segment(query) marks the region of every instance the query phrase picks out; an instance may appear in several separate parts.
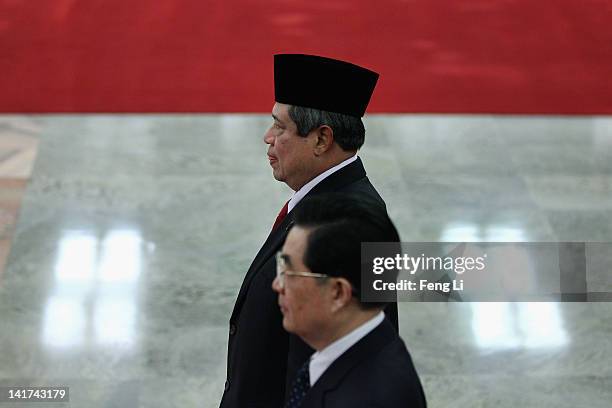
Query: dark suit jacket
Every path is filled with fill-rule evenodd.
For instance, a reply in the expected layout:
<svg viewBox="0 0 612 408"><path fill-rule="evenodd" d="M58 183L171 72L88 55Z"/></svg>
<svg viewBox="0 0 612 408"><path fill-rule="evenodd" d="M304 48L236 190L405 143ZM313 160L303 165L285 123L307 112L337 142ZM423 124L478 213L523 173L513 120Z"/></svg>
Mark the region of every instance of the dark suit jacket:
<svg viewBox="0 0 612 408"><path fill-rule="evenodd" d="M223 397L221 403L222 408L281 407L285 398L286 384L290 384L300 366L314 351L297 337L286 332L282 326L282 315L278 306L277 295L270 287L276 275L275 253L281 249L293 220L291 211L279 226L270 234L253 261L242 284L230 320L228 347L227 375ZM334 173L315 186L306 196L330 192L344 192L362 195L379 203L381 210L386 211L385 203L369 181L360 158ZM397 329L397 304L393 303L386 307L387 315Z"/></svg>
<svg viewBox="0 0 612 408"><path fill-rule="evenodd" d="M304 397L301 408L409 408L426 408L426 401L420 381L404 343L390 323L385 319L380 325L350 348L329 366Z"/></svg>

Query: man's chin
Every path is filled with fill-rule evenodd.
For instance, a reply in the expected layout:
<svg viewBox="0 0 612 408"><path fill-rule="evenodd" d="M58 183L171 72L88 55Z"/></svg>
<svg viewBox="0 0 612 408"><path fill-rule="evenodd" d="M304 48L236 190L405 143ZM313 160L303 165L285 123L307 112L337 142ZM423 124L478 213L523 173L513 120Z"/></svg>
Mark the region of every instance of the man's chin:
<svg viewBox="0 0 612 408"><path fill-rule="evenodd" d="M289 332L292 332L292 325L288 321L286 317L283 317L282 324L284 329Z"/></svg>
<svg viewBox="0 0 612 408"><path fill-rule="evenodd" d="M277 181L284 182L284 177L281 175L275 170L273 170L273 176Z"/></svg>

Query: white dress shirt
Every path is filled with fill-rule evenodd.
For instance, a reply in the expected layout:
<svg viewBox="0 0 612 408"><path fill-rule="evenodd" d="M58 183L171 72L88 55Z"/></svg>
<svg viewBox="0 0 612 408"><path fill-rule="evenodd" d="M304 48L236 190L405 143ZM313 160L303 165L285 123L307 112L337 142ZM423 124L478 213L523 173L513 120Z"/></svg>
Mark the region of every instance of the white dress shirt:
<svg viewBox="0 0 612 408"><path fill-rule="evenodd" d="M311 357L309 367L310 385L313 386L316 382L332 363L351 347L377 327L384 319L384 314L382 311L374 317L352 331L321 350L314 353Z"/></svg>
<svg viewBox="0 0 612 408"><path fill-rule="evenodd" d="M357 159L357 155L355 155L350 158L327 170L311 180L303 186L297 191L293 194L289 201L288 208L288 213L298 204L300 200L304 198L308 192L309 192L318 184L323 180L332 174L344 167L353 162Z"/></svg>

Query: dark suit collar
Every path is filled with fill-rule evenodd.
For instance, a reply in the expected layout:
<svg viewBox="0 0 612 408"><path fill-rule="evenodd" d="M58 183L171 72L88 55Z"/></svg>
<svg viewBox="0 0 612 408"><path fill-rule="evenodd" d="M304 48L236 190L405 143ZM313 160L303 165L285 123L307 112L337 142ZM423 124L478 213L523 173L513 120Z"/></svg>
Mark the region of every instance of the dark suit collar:
<svg viewBox="0 0 612 408"><path fill-rule="evenodd" d="M336 171L316 185L306 196L307 197L312 195L335 191L366 177L366 173L361 159L358 156L355 161ZM293 224L293 216L295 207L288 214L283 221L275 230L271 231L263 246L255 258L251 267L256 269L271 256L271 252L277 251L280 243L284 241L289 230ZM302 201L295 206L297 208Z"/></svg>
<svg viewBox="0 0 612 408"><path fill-rule="evenodd" d="M289 230L293 224L293 219L294 211L306 197L317 194L336 191L361 179L367 176L361 160L358 156L357 159L351 163L333 173L314 186L298 204L288 214L283 221L275 230L271 232L262 249L267 248L276 248L273 252L278 250L279 243L283 243ZM262 251L263 255L260 262L257 267L271 255L270 251L266 252ZM256 258L260 257L260 253Z"/></svg>
<svg viewBox="0 0 612 408"><path fill-rule="evenodd" d="M241 286L232 314L232 321L237 315L241 307L252 279L258 269L272 256L279 250L280 250L289 230L293 224L293 214L294 208L288 214L280 225L270 233L266 240L253 261ZM336 191L361 179L367 176L361 160L358 156L356 160L328 176L314 187L306 196ZM302 201L295 206L297 208Z"/></svg>
<svg viewBox="0 0 612 408"><path fill-rule="evenodd" d="M359 156L356 160L330 175L324 179L314 187L308 195L313 194L317 194L335 191L340 188L351 184L365 177L366 177L366 171Z"/></svg>
<svg viewBox="0 0 612 408"><path fill-rule="evenodd" d="M384 347L398 337L397 333L386 317L382 323L360 340L334 361L316 382L309 392L304 402L307 400L311 402L319 401L326 391L337 388L345 376L350 372L352 368L358 365L365 359L373 356ZM309 404L304 403L304 406L309 406Z"/></svg>

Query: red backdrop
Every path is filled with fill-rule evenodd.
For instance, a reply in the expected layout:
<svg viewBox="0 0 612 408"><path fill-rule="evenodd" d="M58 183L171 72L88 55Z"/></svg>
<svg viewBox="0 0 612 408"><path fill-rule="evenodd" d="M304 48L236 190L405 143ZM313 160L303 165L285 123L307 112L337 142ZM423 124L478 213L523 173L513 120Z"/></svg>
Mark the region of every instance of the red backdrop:
<svg viewBox="0 0 612 408"><path fill-rule="evenodd" d="M605 0L431 0L378 1L246 0L222 1L187 0L159 1L131 0L48 1L0 0L0 112L269 112L272 102L272 54L280 52L306 52L349 60L382 73L369 112L418 112L612 114L612 2Z"/></svg>

